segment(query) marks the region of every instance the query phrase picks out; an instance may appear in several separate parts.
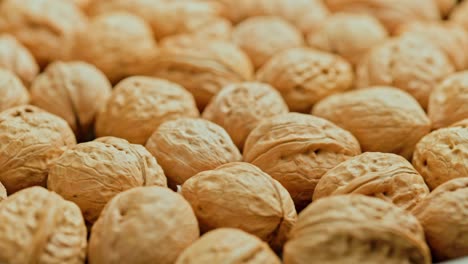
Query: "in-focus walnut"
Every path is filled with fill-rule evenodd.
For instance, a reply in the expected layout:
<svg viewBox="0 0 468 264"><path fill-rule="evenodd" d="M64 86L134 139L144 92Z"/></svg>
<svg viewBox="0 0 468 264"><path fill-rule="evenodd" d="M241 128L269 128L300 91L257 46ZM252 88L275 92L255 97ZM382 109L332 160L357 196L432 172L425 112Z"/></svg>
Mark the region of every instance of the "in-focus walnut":
<svg viewBox="0 0 468 264"><path fill-rule="evenodd" d="M253 129L257 126L260 121L281 114L289 113L288 107L279 93L271 85L255 82L242 83L229 85L214 97L203 113L203 118L207 119L223 127L228 133L238 148L242 150L247 137Z"/></svg>
<svg viewBox="0 0 468 264"><path fill-rule="evenodd" d="M40 65L44 66L51 61L67 59L71 57L73 43L77 33L84 30L87 22L85 16L76 5L70 1L54 0L4 0L0 2L0 32L8 33L13 35L24 45L31 51Z"/></svg>
<svg viewBox="0 0 468 264"><path fill-rule="evenodd" d="M1 182L0 183L0 202L6 198L7 198L7 192L5 188Z"/></svg>
<svg viewBox="0 0 468 264"><path fill-rule="evenodd" d="M354 76L353 70L350 64L345 60L338 56L323 52L305 48L289 49L275 56L261 68L257 73L257 80L268 83L277 89L281 93L288 105L291 111L304 112L309 112L313 105L318 101L332 94L345 91L352 87Z"/></svg>
<svg viewBox="0 0 468 264"><path fill-rule="evenodd" d="M289 231L296 221L297 216L293 201L285 188L277 181L253 165L241 162L233 162L219 167L215 169L199 173L189 179L183 184L181 193L192 206L199 221L201 231L205 232L222 227L238 228L250 233L269 243L275 250L280 250L285 242Z"/></svg>
<svg viewBox="0 0 468 264"><path fill-rule="evenodd" d="M182 252L175 263L180 264L220 263L233 264L237 263L260 264L280 264L281 262L272 250L268 246L268 245L255 236L237 229L231 228L220 228L209 232L204 235L198 240Z"/></svg>
<svg viewBox="0 0 468 264"><path fill-rule="evenodd" d="M302 46L304 43L303 37L300 31L286 21L278 17L253 17L248 19L247 19L237 25L233 32L233 42L237 44L248 55L254 66L257 69L267 62L271 57L280 52L288 49Z"/></svg>
<svg viewBox="0 0 468 264"><path fill-rule="evenodd" d="M0 160L2 161L0 165L0 180L10 194L25 188L38 185L45 187L50 164L61 155L67 148L76 144L76 140L72 131L64 120L33 106L25 105L8 109L0 113Z"/></svg>
<svg viewBox="0 0 468 264"><path fill-rule="evenodd" d="M418 219L424 228L426 238L429 245L431 247L433 256L438 260L443 260L456 258L466 256L468 252L468 178L457 178L449 181L439 186L420 203L416 206L412 212Z"/></svg>
<svg viewBox="0 0 468 264"><path fill-rule="evenodd" d="M150 263L167 264L173 264L181 252L199 238L199 230L197 220L190 204L178 194L166 188L158 187L138 187L122 192L111 199L102 212L99 218L92 228L88 251L89 264L125 263L144 264Z"/></svg>
<svg viewBox="0 0 468 264"><path fill-rule="evenodd" d="M91 139L95 117L97 113L104 105L107 100L110 96L112 87L105 75L94 66L83 62L53 62L33 82L31 86L31 103L49 112L57 115L65 119L75 133L78 141L83 141Z"/></svg>
<svg viewBox="0 0 468 264"><path fill-rule="evenodd" d="M450 21L452 21L462 26L467 30L468 30L468 3L467 1L463 1L457 5L453 10L450 15Z"/></svg>
<svg viewBox="0 0 468 264"><path fill-rule="evenodd" d="M290 192L298 210L302 209L310 203L316 185L320 179L326 172L345 160L361 153L359 143L349 132L344 130L324 119L304 114L291 113L280 115L263 121L249 134L244 147L244 160L257 166L277 180Z"/></svg>
<svg viewBox="0 0 468 264"><path fill-rule="evenodd" d="M455 178L467 177L468 159L468 129L461 127L451 127L449 128L444 128L434 131L422 138L416 146L413 159L413 165L424 178L427 184L431 190L435 188L443 183Z"/></svg>
<svg viewBox="0 0 468 264"><path fill-rule="evenodd" d="M147 140L158 127L163 122L181 117L198 117L199 113L194 99L192 95L182 87L176 84L165 80L154 78L138 76L123 79L114 89L110 98L103 109L98 114L96 122L96 132L97 136L113 136L123 138L135 144L145 144Z"/></svg>
<svg viewBox="0 0 468 264"><path fill-rule="evenodd" d="M39 71L39 67L36 62L34 58L30 52L12 36L7 34L0 34L0 68L8 69L17 75L22 81L28 87Z"/></svg>
<svg viewBox="0 0 468 264"><path fill-rule="evenodd" d="M146 147L156 158L164 170L168 179L170 186L181 185L188 179L198 173L207 170L211 170L226 163L240 161L242 157L239 151L227 133L223 128L216 124L206 120L193 118L179 118L179 119L168 121L162 124L151 136L148 140Z"/></svg>
<svg viewBox="0 0 468 264"><path fill-rule="evenodd" d="M128 76L139 74L146 71L157 52L157 47L150 26L143 20L139 17L126 13L110 13L95 17L90 22L86 31L78 35L75 47L75 59L85 61L93 64L102 71L113 84Z"/></svg>
<svg viewBox="0 0 468 264"><path fill-rule="evenodd" d="M128 189L141 186L167 186L166 179L163 171L154 158L142 145L129 144L126 140L112 137L103 137L91 142L79 144L69 149L53 163L50 169L47 183L48 189L56 192L66 199L74 202L80 207L87 222L94 223L105 205L110 199L119 193Z"/></svg>
<svg viewBox="0 0 468 264"><path fill-rule="evenodd" d="M80 210L74 203L66 201L60 196L41 187L32 187L20 191L10 196L0 203L0 237L0 262L12 264L34 263L49 264L57 263L72 264L85 264L87 237L87 231Z"/></svg>
<svg viewBox="0 0 468 264"><path fill-rule="evenodd" d="M358 65L357 72L357 87L364 88L375 85L387 85L399 88L409 93L418 100L419 104L425 109L427 108L429 96L434 87L448 75L454 72L454 68L444 52L429 42L424 38L411 34L388 40L382 44L374 47L369 52Z"/></svg>
<svg viewBox="0 0 468 264"><path fill-rule="evenodd" d="M283 257L285 264L307 264L312 259L317 263L337 264L342 263L352 263L373 264L377 263L398 264L404 263L427 264L431 263L430 251L425 243L423 229L415 217L392 204L375 198L359 195L339 195L325 198L311 204L300 214L297 222L290 233L290 237L285 246Z"/></svg>
<svg viewBox="0 0 468 264"><path fill-rule="evenodd" d="M423 110L418 104L415 99L408 94L398 89L390 87L373 87L366 89L362 89L341 94L332 95L317 103L311 114L327 119L341 127L351 132L357 138L361 145L363 151L386 152L398 154L408 159L412 156L414 148L417 143L422 137L430 132L431 123Z"/></svg>
<svg viewBox="0 0 468 264"><path fill-rule="evenodd" d="M0 102L0 112L10 108L22 105L28 104L30 98L29 94L27 90L24 86L19 78L12 72L8 70L4 69L0 67L0 95L1 93Z"/></svg>
<svg viewBox="0 0 468 264"><path fill-rule="evenodd" d="M435 0L436 3L440 12L441 16L444 17L448 16L455 6L457 5L458 1L456 0Z"/></svg>

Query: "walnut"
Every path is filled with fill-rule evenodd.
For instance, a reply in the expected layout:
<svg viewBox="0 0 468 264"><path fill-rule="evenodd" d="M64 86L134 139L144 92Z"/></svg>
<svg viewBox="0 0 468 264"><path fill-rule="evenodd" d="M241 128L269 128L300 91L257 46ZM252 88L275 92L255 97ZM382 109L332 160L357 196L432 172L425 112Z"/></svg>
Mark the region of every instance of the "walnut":
<svg viewBox="0 0 468 264"><path fill-rule="evenodd" d="M33 82L31 88L31 98L33 104L49 112L57 115L65 119L75 133L76 137L80 141L91 138L96 113L102 108L109 97L111 93L111 85L103 73L94 66L83 62L53 62Z"/></svg>
<svg viewBox="0 0 468 264"><path fill-rule="evenodd" d="M218 263L227 263L272 264L280 264L281 262L272 250L268 246L268 245L255 236L249 234L238 229L230 228L219 228L207 233L189 247L183 251L175 263L180 264Z"/></svg>
<svg viewBox="0 0 468 264"><path fill-rule="evenodd" d="M5 188L1 182L0 183L0 202L2 202L6 197L7 199L7 192Z"/></svg>
<svg viewBox="0 0 468 264"><path fill-rule="evenodd" d="M94 141L79 144L69 149L51 165L47 185L49 189L59 194L66 199L74 202L80 207L85 219L89 223L94 223L105 205L112 197L123 191L134 187L155 185L160 186L166 186L166 179L162 170L156 161L146 149L140 145L131 144L122 139L108 137L106 138L99 138Z"/></svg>
<svg viewBox="0 0 468 264"><path fill-rule="evenodd" d="M358 142L349 132L342 129L330 122L321 118L303 114L290 113L277 116L263 121L249 134L244 147L244 160L257 166L277 180L289 191L298 209L304 208L311 200L315 187L319 180L326 172L345 160L360 153L360 147Z"/></svg>
<svg viewBox="0 0 468 264"><path fill-rule="evenodd" d="M88 251L89 264L124 263L147 263L172 264L181 252L199 237L198 223L190 204L179 195L168 188L156 187L138 187L122 192L111 199L102 212L99 218L92 228Z"/></svg>
<svg viewBox="0 0 468 264"><path fill-rule="evenodd" d="M32 263L51 264L55 263L74 264L84 264L87 241L87 233L83 218L79 209L75 204L67 201L58 195L38 186L22 190L10 196L0 204L0 237L0 262L12 264Z"/></svg>
<svg viewBox="0 0 468 264"><path fill-rule="evenodd" d="M430 132L431 123L421 107L418 104L410 95L398 89L390 87L370 87L372 88L356 90L346 93L334 95L326 98L318 103L314 108L312 114L327 119L341 127L351 132L359 141L363 151L386 152L398 154L408 159L412 156L415 145L422 137Z"/></svg>
<svg viewBox="0 0 468 264"><path fill-rule="evenodd" d="M414 166L424 178L427 184L431 190L445 182L455 178L463 177L467 177L468 155L468 129L461 127L451 127L437 130L423 137L417 145L414 153L413 162Z"/></svg>
<svg viewBox="0 0 468 264"><path fill-rule="evenodd" d="M247 137L250 133L258 124L262 120L281 114L288 113L289 111L287 106L280 94L270 85L256 82L245 82L247 83L232 84L227 86L213 98L203 113L203 118L207 119L223 127L231 137L239 149L243 149L243 146Z"/></svg>
<svg viewBox="0 0 468 264"><path fill-rule="evenodd" d="M0 67L0 95L1 93L0 102L0 112L10 108L22 105L28 104L30 98L29 94L27 90L24 86L21 81L15 74L8 70L4 69Z"/></svg>
<svg viewBox="0 0 468 264"><path fill-rule="evenodd" d="M462 26L467 30L468 30L468 2L464 1L463 1L457 5L453 10L450 15L450 21L451 21Z"/></svg>
<svg viewBox="0 0 468 264"><path fill-rule="evenodd" d="M318 263L360 263L364 264L385 263L397 264L406 263L431 264L431 256L428 248L424 241L423 229L415 217L390 203L375 198L359 195L341 195L321 199L307 207L299 216L297 223L291 231L290 238L286 244L283 256L285 264L295 264L310 263L311 258Z"/></svg>
<svg viewBox="0 0 468 264"><path fill-rule="evenodd" d="M17 75L22 81L28 87L39 71L39 67L37 63L31 53L20 43L12 36L8 34L0 34L0 68L8 69Z"/></svg>
<svg viewBox="0 0 468 264"><path fill-rule="evenodd" d="M221 127L213 123L206 120L193 118L180 118L163 123L151 136L148 140L146 147L156 158L164 170L169 181L171 187L183 184L187 179L200 172L214 169L219 166L231 162L240 161L242 157L239 151L225 130Z"/></svg>
<svg viewBox="0 0 468 264"><path fill-rule="evenodd" d="M236 162L223 165L213 170L201 172L187 180L182 187L182 195L192 206L199 221L201 231L203 232L222 227L235 227L257 236L270 244L277 250L281 249L291 228L295 223L297 216L293 201L285 188L277 181L256 167L248 163Z"/></svg>
<svg viewBox="0 0 468 264"><path fill-rule="evenodd" d="M304 112L309 112L312 106L321 99L335 93L346 91L352 87L354 76L353 70L350 64L345 60L335 55L323 52L305 48L299 48L286 51L276 55L257 72L257 80L268 83L277 89L283 96L291 111Z"/></svg>
<svg viewBox="0 0 468 264"><path fill-rule="evenodd" d="M457 123L451 125L451 127L457 127L468 128L468 118L461 120L459 122L455 122Z"/></svg>

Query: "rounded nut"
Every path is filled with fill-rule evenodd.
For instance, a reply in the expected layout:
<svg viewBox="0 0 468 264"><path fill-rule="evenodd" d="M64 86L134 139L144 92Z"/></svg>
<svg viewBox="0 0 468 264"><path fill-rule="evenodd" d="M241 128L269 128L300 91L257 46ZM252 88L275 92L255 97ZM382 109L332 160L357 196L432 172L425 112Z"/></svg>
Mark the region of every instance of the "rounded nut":
<svg viewBox="0 0 468 264"><path fill-rule="evenodd" d="M342 129L330 122L321 118L303 114L291 113L280 115L263 121L249 134L244 147L244 160L257 166L277 180L289 191L299 211L310 203L315 187L319 180L326 172L345 160L360 153L360 147L358 142L349 132Z"/></svg>
<svg viewBox="0 0 468 264"><path fill-rule="evenodd" d="M227 86L213 98L203 113L203 118L207 119L223 127L228 133L238 148L242 150L247 137L253 129L257 126L260 121L281 114L289 113L288 107L279 93L270 85L256 82L245 82L247 83L232 84Z"/></svg>
<svg viewBox="0 0 468 264"><path fill-rule="evenodd" d="M285 246L283 256L285 264L301 264L310 263L311 258L318 263L364 263L368 264L382 262L394 264L407 263L431 264L431 256L428 248L424 241L423 229L415 217L390 203L375 198L359 195L341 195L318 200L302 211L296 224L291 231L289 239Z"/></svg>
<svg viewBox="0 0 468 264"><path fill-rule="evenodd" d="M238 263L261 264L267 263L272 264L280 264L281 262L272 250L268 246L268 245L255 236L249 234L238 229L230 228L219 228L205 234L201 238L186 249L182 253L174 264L188 264L211 263Z"/></svg>
<svg viewBox="0 0 468 264"><path fill-rule="evenodd" d="M112 197L123 191L134 187L155 185L167 187L166 179L163 171L154 158L143 146L131 144L122 139L107 137L109 138L99 138L95 141L79 144L69 149L53 163L50 169L47 184L49 189L59 194L66 199L74 202L80 207L85 219L89 223L94 223L105 205Z"/></svg>
<svg viewBox="0 0 468 264"><path fill-rule="evenodd" d="M225 130L221 127L207 120L191 118L179 118L179 119L168 121L162 124L152 135L147 142L146 147L156 158L164 170L172 187L183 184L187 179L200 172L214 169L219 166L231 162L240 161L242 157L239 151Z"/></svg>
<svg viewBox="0 0 468 264"><path fill-rule="evenodd" d="M39 67L36 62L34 58L30 52L12 36L8 34L0 34L0 67L11 71L17 75L22 81L28 87L39 71Z"/></svg>
<svg viewBox="0 0 468 264"><path fill-rule="evenodd" d="M2 238L0 242L0 262L13 264L28 263L41 263L45 264L62 263L72 263L81 264L85 263L87 240L87 231L80 210L74 203L66 201L60 196L41 187L32 187L19 191L0 203L0 234Z"/></svg>
<svg viewBox="0 0 468 264"><path fill-rule="evenodd" d="M147 140L158 127L163 122L181 117L198 117L199 113L194 99L192 95L182 87L176 84L165 80L147 77L137 76L126 78L116 85L110 98L97 116L96 125L96 132L97 136L113 136L123 138L132 143L139 144L145 144Z"/></svg>
<svg viewBox="0 0 468 264"><path fill-rule="evenodd" d="M467 30L468 30L468 2L464 1L462 1L454 8L450 15L450 21L451 21L462 26Z"/></svg>
<svg viewBox="0 0 468 264"><path fill-rule="evenodd" d="M354 76L353 70L350 64L345 60L335 55L323 52L305 48L299 48L295 49L291 49L276 55L261 68L257 73L257 80L270 84L274 87L281 93L288 105L291 111L304 112L308 112L316 102L332 94L345 91L352 87Z"/></svg>
<svg viewBox="0 0 468 264"><path fill-rule="evenodd" d="M33 82L31 88L31 100L33 104L51 113L58 115L66 120L74 132L79 141L85 140L91 138L96 113L101 109L111 94L111 85L103 73L98 70L95 66L81 62L53 62Z"/></svg>
<svg viewBox="0 0 468 264"><path fill-rule="evenodd" d="M1 93L0 102L0 112L10 108L22 105L28 104L30 98L29 94L27 90L24 86L19 78L12 72L8 70L4 69L0 67L0 95Z"/></svg>
<svg viewBox="0 0 468 264"><path fill-rule="evenodd" d="M296 220L297 216L293 201L285 188L278 182L256 167L248 163L236 162L223 165L213 170L201 172L187 180L182 187L182 195L192 206L199 221L201 231L203 232L222 227L238 228L252 234L269 243L275 250L281 250L289 232Z"/></svg>
<svg viewBox="0 0 468 264"><path fill-rule="evenodd" d="M449 128L444 128L434 131L422 138L416 146L413 159L413 165L424 178L431 191L443 183L455 178L467 177L468 155L468 129L461 127L451 127Z"/></svg>
<svg viewBox="0 0 468 264"><path fill-rule="evenodd" d="M372 88L356 90L347 93L339 94L328 97L316 104L311 114L327 119L341 127L351 132L357 138L361 145L363 151L386 152L398 154L408 159L412 156L414 148L417 143L422 137L430 132L431 123L423 110L411 96L401 90L389 87L372 87Z"/></svg>
<svg viewBox="0 0 468 264"><path fill-rule="evenodd" d="M110 200L93 226L88 249L89 264L126 263L144 264L148 263L171 264L175 262L179 254L199 237L198 223L190 204L178 194L166 188L158 187L138 187L120 193Z"/></svg>

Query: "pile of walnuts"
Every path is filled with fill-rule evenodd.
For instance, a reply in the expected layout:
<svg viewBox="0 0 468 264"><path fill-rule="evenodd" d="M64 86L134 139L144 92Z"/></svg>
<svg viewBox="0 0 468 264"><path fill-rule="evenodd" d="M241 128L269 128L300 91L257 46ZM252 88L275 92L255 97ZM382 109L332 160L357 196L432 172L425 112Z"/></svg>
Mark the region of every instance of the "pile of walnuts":
<svg viewBox="0 0 468 264"><path fill-rule="evenodd" d="M425 264L468 257L468 0L50 0L0 0L0 264L128 264L282 264L398 264L402 263Z"/></svg>

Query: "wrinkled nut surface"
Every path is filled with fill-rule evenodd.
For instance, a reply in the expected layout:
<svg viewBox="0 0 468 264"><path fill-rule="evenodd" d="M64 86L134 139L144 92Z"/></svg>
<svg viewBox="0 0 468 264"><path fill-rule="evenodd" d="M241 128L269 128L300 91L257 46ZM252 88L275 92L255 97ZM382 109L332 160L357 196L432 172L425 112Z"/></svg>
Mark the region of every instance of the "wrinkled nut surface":
<svg viewBox="0 0 468 264"><path fill-rule="evenodd" d="M398 89L390 87L373 87L366 89L362 89L335 95L328 97L316 104L311 114L327 119L341 127L351 132L357 138L361 145L363 151L386 152L398 154L408 159L412 156L414 148L417 143L422 137L430 132L431 123L421 107L418 104L410 95Z"/></svg>
<svg viewBox="0 0 468 264"><path fill-rule="evenodd" d="M281 114L289 113L288 107L279 93L271 85L255 82L247 82L227 86L213 98L203 113L203 118L207 119L223 127L230 136L238 148L242 150L247 137L253 129L257 126L260 121Z"/></svg>
<svg viewBox="0 0 468 264"><path fill-rule="evenodd" d="M39 71L39 67L31 53L11 35L7 34L0 34L0 67L11 71L17 75L22 81L28 87Z"/></svg>
<svg viewBox="0 0 468 264"><path fill-rule="evenodd" d="M350 64L342 58L332 54L305 48L298 48L296 49L291 49L276 55L261 68L257 73L257 80L263 82L270 84L280 92L287 103L291 111L304 112L308 112L316 102L332 94L345 91L352 87L354 76L353 70Z"/></svg>
<svg viewBox="0 0 468 264"><path fill-rule="evenodd" d="M439 260L451 259L466 256L468 249L468 203L467 199L468 195L468 178L459 178L448 181L438 187L418 205L417 205L412 212L418 219L424 228L426 238L434 256Z"/></svg>
<svg viewBox="0 0 468 264"><path fill-rule="evenodd" d="M468 2L463 1L457 5L451 13L450 16L450 21L452 21L462 26L467 30L468 30Z"/></svg>
<svg viewBox="0 0 468 264"><path fill-rule="evenodd" d="M276 54L288 49L302 46L304 43L303 37L300 31L286 21L278 17L253 17L245 20L236 26L233 32L233 42L241 48L249 57L256 69L260 67Z"/></svg>
<svg viewBox="0 0 468 264"><path fill-rule="evenodd" d="M295 264L310 263L311 258L318 263L364 263L368 264L383 263L395 264L410 263L427 264L431 263L431 256L428 248L424 241L423 229L415 217L390 203L375 198L359 195L341 195L318 200L310 205L300 214L297 222L290 234L290 238L286 244L283 256L285 264Z"/></svg>
<svg viewBox="0 0 468 264"><path fill-rule="evenodd" d="M131 144L122 139L109 137L99 138L94 141L79 144L69 149L53 163L50 169L47 183L48 189L56 192L66 199L76 203L80 208L87 222L94 223L107 202L118 193L131 188L142 186L167 186L166 179L163 171L154 158L143 146Z"/></svg>
<svg viewBox="0 0 468 264"><path fill-rule="evenodd" d="M10 108L22 105L28 104L30 97L28 92L19 78L12 72L6 69L0 67L0 112Z"/></svg>
<svg viewBox="0 0 468 264"><path fill-rule="evenodd" d="M67 59L71 56L72 47L77 33L84 30L87 21L85 16L76 5L69 1L55 0L3 0L0 4L0 32L12 34L24 45L30 50L40 65L45 65L51 61Z"/></svg>
<svg viewBox="0 0 468 264"><path fill-rule="evenodd" d="M145 144L147 140L158 127L163 122L181 117L198 117L199 113L194 99L192 95L182 87L176 84L165 80L154 78L138 76L126 78L116 85L110 98L97 116L96 125L96 132L97 136L113 136L123 138L132 143L139 144Z"/></svg>
<svg viewBox="0 0 468 264"><path fill-rule="evenodd" d="M79 141L89 139L92 131L96 113L102 108L109 97L112 89L111 85L103 73L94 66L83 62L53 62L33 82L31 88L31 103L49 112L57 115L65 119L75 133L76 136Z"/></svg>
<svg viewBox="0 0 468 264"><path fill-rule="evenodd" d="M268 245L255 236L237 229L231 228L219 228L207 233L189 247L180 255L175 263L180 264L218 263L234 264L236 263L263 264L267 263L272 264L279 264L282 262L269 247Z"/></svg>
<svg viewBox="0 0 468 264"><path fill-rule="evenodd" d="M205 232L222 227L238 228L254 235L267 242L276 250L280 250L285 242L289 231L296 221L297 216L293 201L285 188L277 181L253 165L241 162L235 162L223 165L213 170L201 172L186 181L182 187L182 195L192 206L199 221L201 231Z"/></svg>
<svg viewBox="0 0 468 264"><path fill-rule="evenodd" d="M32 187L19 191L0 203L0 237L0 262L13 264L34 263L53 264L53 263L76 264L85 263L87 239L87 230L79 208L73 203L67 201L58 195L41 187Z"/></svg>
<svg viewBox="0 0 468 264"><path fill-rule="evenodd" d="M76 140L72 131L64 120L58 117L33 106L26 105L8 109L0 113L0 160L2 161L0 167L0 180L10 194L25 188L37 185L46 186L46 182L48 174L48 169L51 163L61 155L68 148L76 144Z"/></svg>
<svg viewBox="0 0 468 264"><path fill-rule="evenodd" d="M290 193L298 209L302 209L310 202L317 183L326 172L347 159L361 153L359 143L349 132L342 129L327 120L304 114L290 113L277 116L261 122L249 135L244 146L244 160L257 166L282 184Z"/></svg>
<svg viewBox="0 0 468 264"><path fill-rule="evenodd" d="M313 201L329 196L347 194L361 194L378 198L392 203L406 210L410 210L422 200L429 192L429 190L421 176L406 159L398 155L388 153L370 152L366 152L343 162L327 172L319 181L313 195Z"/></svg>
<svg viewBox="0 0 468 264"><path fill-rule="evenodd" d="M144 264L149 263L172 264L181 252L199 237L198 223L190 204L178 194L166 188L158 187L138 187L123 192L115 196L106 206L92 229L88 250L89 264L126 263Z"/></svg>
<svg viewBox="0 0 468 264"><path fill-rule="evenodd" d="M413 165L424 178L427 184L431 190L435 188L443 183L455 178L467 177L468 157L468 129L461 127L452 127L448 128L444 128L434 131L422 138L420 142L416 146L413 159Z"/></svg>
<svg viewBox="0 0 468 264"><path fill-rule="evenodd" d="M159 127L148 140L146 147L156 158L164 170L171 186L180 185L197 173L207 170L211 170L226 163L240 161L242 156L226 131L218 125L207 120L191 118L179 118L179 119L168 121L159 126Z"/></svg>

